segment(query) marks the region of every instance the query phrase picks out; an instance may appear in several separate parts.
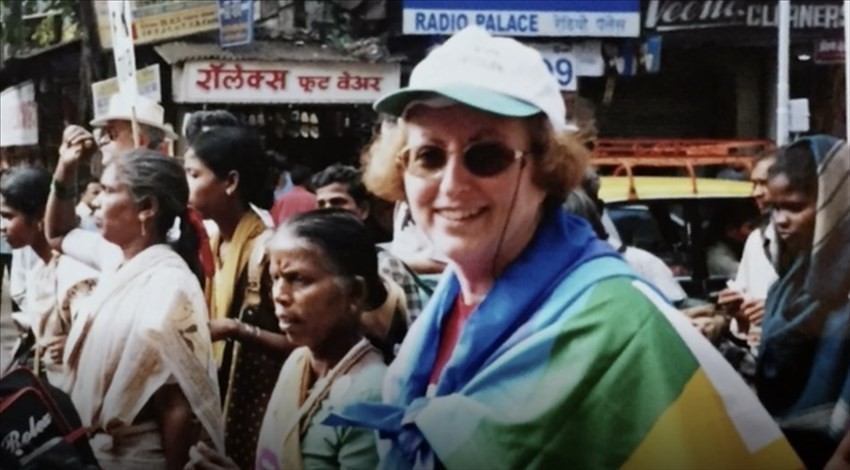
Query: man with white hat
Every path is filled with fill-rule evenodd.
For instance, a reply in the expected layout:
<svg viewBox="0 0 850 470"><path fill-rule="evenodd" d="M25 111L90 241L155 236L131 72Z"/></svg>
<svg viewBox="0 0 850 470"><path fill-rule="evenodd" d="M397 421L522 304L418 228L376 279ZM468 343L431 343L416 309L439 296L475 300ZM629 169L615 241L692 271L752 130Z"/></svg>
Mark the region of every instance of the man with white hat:
<svg viewBox="0 0 850 470"><path fill-rule="evenodd" d="M129 150L136 148L133 138L132 122L133 118L133 106L135 106L135 120L138 124L139 134L139 147L162 151L166 153L166 139L173 141L179 139L170 124L165 123L163 107L152 99L142 96L131 96L119 93L111 97L107 114L91 121L91 125L104 129L101 150L103 154L103 162L105 166L115 157Z"/></svg>

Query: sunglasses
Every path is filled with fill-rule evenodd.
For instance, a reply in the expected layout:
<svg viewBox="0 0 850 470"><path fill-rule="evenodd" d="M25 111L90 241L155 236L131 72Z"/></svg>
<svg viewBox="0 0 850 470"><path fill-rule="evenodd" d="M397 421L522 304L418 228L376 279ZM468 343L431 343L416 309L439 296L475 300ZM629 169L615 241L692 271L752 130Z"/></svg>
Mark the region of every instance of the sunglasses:
<svg viewBox="0 0 850 470"><path fill-rule="evenodd" d="M465 168L470 173L478 177L493 177L507 170L515 161L519 160L529 152L514 149L497 142L480 142L471 144L465 148L462 154L462 161ZM448 152L445 148L434 145L424 145L419 147L405 149L398 155L398 160L404 169L411 175L422 178L435 178L441 175L448 161Z"/></svg>

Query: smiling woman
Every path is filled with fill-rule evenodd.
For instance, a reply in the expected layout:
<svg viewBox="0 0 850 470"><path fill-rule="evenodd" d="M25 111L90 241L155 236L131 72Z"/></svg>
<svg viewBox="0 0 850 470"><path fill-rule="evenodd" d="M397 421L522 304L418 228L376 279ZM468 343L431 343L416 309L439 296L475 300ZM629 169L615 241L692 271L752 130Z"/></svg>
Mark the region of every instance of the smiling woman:
<svg viewBox="0 0 850 470"><path fill-rule="evenodd" d="M610 246L596 237L587 223L562 211L563 198L582 180L587 153L568 124L559 85L537 51L510 38L496 38L472 26L451 37L413 69L409 86L377 101L376 110L398 117L399 125L385 129L366 154L365 181L370 190L389 200L408 201L415 224L450 263L427 306L413 325L386 375L382 406L362 404L335 411L324 423L376 429L381 437L382 468L550 468L569 464L589 468L674 468L799 465L787 443L736 373L716 356L697 331L650 286L638 278ZM745 413L730 413L730 403Z"/></svg>

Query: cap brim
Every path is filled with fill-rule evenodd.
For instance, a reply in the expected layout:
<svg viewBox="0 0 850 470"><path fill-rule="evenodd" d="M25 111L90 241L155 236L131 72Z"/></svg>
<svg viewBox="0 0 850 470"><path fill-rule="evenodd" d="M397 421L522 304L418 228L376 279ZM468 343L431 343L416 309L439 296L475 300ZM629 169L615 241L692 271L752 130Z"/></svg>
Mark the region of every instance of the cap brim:
<svg viewBox="0 0 850 470"><path fill-rule="evenodd" d="M483 111L503 116L522 118L532 116L543 112L541 109L527 102L495 91L480 87L468 85L448 85L440 87L424 88L406 88L389 94L383 97L374 104L374 110L400 117L411 102L437 95Z"/></svg>
<svg viewBox="0 0 850 470"><path fill-rule="evenodd" d="M93 127L104 127L110 120L132 121L132 118L128 116L110 115L106 115L90 121L90 125ZM179 135L174 132L173 130L156 123L137 118L138 123L153 127L162 130L165 134L167 139L175 141L179 139Z"/></svg>

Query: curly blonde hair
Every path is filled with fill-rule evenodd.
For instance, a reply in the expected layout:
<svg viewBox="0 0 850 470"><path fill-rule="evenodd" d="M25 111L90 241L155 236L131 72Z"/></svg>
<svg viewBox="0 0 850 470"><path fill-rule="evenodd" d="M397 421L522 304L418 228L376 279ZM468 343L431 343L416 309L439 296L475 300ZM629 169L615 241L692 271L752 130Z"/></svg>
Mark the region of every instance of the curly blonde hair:
<svg viewBox="0 0 850 470"><path fill-rule="evenodd" d="M529 136L530 145L532 182L547 193L547 202L559 204L563 203L567 195L581 183L590 153L582 143L581 139L573 131L555 132L544 114L522 119ZM397 157L406 145L406 126L404 121L400 119L394 126L385 126L384 130L374 138L361 155L361 161L363 169L363 182L372 193L383 199L393 202L405 201L405 194L403 180L403 169Z"/></svg>

